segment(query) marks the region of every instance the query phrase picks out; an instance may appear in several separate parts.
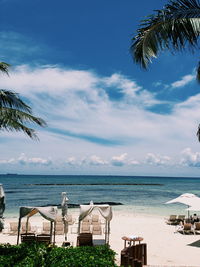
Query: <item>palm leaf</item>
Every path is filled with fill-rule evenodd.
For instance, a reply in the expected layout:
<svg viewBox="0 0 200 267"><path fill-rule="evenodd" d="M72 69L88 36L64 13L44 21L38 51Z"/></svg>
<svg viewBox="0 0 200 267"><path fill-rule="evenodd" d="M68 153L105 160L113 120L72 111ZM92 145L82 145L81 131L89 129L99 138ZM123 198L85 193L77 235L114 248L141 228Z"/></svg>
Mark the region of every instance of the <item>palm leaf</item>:
<svg viewBox="0 0 200 267"><path fill-rule="evenodd" d="M0 89L0 108L3 107L7 107L16 108L27 112L31 114L31 108L20 99L18 94L9 90Z"/></svg>
<svg viewBox="0 0 200 267"><path fill-rule="evenodd" d="M37 137L34 130L33 129L26 126L25 124L31 122L43 127L47 126L46 125L45 121L40 118L34 116L25 112L10 108L4 107L2 108L0 108L0 130L3 129L7 130L8 131L22 131L28 135L30 137L34 139L37 139Z"/></svg>
<svg viewBox="0 0 200 267"><path fill-rule="evenodd" d="M148 65L153 57L157 57L158 53L163 50L168 49L172 51L177 50L182 50L189 46L191 48L197 48L197 42L200 32L200 6L199 1L195 0L178 0L176 1L171 1L170 4L165 6L163 10L157 10L157 15L150 15L147 19L142 21L141 28L136 32L138 32L137 36L132 39L131 53L136 63L139 63L143 68L147 69Z"/></svg>
<svg viewBox="0 0 200 267"><path fill-rule="evenodd" d="M9 64L4 62L0 62L0 71L7 74L8 76L8 70L10 66Z"/></svg>

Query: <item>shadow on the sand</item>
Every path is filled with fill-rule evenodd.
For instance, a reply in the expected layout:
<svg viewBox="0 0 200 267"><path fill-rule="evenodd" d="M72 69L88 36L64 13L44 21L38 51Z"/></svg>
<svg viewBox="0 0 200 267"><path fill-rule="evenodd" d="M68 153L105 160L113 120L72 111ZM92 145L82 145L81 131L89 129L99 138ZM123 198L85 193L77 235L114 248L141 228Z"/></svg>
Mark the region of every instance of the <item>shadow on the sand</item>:
<svg viewBox="0 0 200 267"><path fill-rule="evenodd" d="M188 246L199 247L200 247L200 240L198 240L190 244L188 244Z"/></svg>

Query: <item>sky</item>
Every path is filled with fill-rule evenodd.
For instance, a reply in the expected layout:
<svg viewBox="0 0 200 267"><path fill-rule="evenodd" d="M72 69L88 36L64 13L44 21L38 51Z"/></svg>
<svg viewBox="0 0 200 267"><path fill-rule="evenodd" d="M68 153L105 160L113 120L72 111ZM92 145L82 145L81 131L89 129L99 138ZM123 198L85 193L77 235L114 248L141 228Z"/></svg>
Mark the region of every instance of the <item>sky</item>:
<svg viewBox="0 0 200 267"><path fill-rule="evenodd" d="M177 176L200 177L200 144L197 139L196 133L200 120L200 86L195 79L195 71L198 61L197 51L192 55L188 50L182 53L172 54L167 51L162 52L151 64L148 71L143 70L133 62L130 52L131 38L135 35L141 20L147 15L152 14L154 10L162 8L168 1L162 0L142 0L138 1L128 0L124 1L116 0L88 0L60 1L44 0L0 0L0 56L0 60L12 64L9 77L1 74L0 83L2 89L9 89L19 93L20 97L32 107L34 115L43 118L47 123L48 127L40 128L32 125L37 132L40 141L33 141L22 133L0 131L0 173L39 174L69 174L126 175Z"/></svg>

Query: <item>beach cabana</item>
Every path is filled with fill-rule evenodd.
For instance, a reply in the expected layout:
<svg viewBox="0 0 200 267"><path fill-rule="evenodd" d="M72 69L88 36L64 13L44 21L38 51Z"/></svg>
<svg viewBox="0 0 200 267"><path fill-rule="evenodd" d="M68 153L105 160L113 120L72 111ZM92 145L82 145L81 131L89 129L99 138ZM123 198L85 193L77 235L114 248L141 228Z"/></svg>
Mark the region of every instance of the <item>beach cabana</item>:
<svg viewBox="0 0 200 267"><path fill-rule="evenodd" d="M27 230L29 219L29 218L38 213L44 218L49 221L51 222L50 233L50 239L52 243L52 235L53 237L53 243L55 243L55 228L57 213L57 207L49 206L51 207L20 207L19 216L18 229L17 244L19 244L19 237L20 233L21 223L22 218L27 217L26 228Z"/></svg>
<svg viewBox="0 0 200 267"><path fill-rule="evenodd" d="M0 233L4 227L3 216L3 214L5 210L5 195L2 184L0 184Z"/></svg>
<svg viewBox="0 0 200 267"><path fill-rule="evenodd" d="M65 241L67 241L68 223L67 218L68 207L67 203L69 199L68 200L66 192L62 192L62 203L61 201L62 216L64 225L64 229Z"/></svg>
<svg viewBox="0 0 200 267"><path fill-rule="evenodd" d="M80 235L80 230L81 222L82 220L93 212L93 210L98 210L101 215L105 220L105 243L108 244L109 244L110 226L110 222L112 218L112 208L111 206L107 204L101 205L96 205L92 203L91 201L89 205L80 205L80 212L79 219L78 232Z"/></svg>

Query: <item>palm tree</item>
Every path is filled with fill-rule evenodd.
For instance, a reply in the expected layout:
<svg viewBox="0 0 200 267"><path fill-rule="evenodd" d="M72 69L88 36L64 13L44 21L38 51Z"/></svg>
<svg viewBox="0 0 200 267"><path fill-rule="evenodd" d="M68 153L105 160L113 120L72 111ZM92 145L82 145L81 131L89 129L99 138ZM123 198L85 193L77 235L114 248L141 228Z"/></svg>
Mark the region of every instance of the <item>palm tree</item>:
<svg viewBox="0 0 200 267"><path fill-rule="evenodd" d="M172 0L160 10L156 10L154 14L149 16L142 20L136 36L132 38L132 42L130 50L132 55L135 62L139 64L142 68L147 69L149 64L153 58L157 57L159 52L165 50L169 50L173 52L180 51L187 49L191 51L198 48L198 38L200 34L200 4L199 0ZM196 77L198 82L200 83L200 61L197 67L197 72ZM198 139L200 142L200 126L197 132Z"/></svg>
<svg viewBox="0 0 200 267"><path fill-rule="evenodd" d="M33 117L31 108L24 102L20 99L18 94L9 90L0 89L0 130L15 131L22 131L26 134L31 138L34 139L38 139L34 129L28 127L26 124L31 122L43 127L47 125L46 124L45 121L40 118L34 116ZM8 69L10 65L4 62L0 62L0 71L4 73L8 74Z"/></svg>

